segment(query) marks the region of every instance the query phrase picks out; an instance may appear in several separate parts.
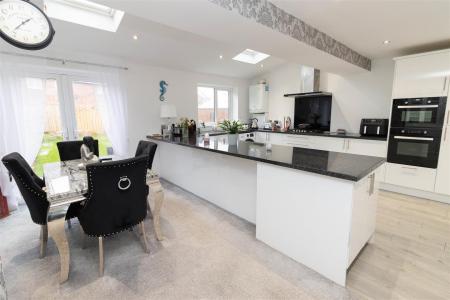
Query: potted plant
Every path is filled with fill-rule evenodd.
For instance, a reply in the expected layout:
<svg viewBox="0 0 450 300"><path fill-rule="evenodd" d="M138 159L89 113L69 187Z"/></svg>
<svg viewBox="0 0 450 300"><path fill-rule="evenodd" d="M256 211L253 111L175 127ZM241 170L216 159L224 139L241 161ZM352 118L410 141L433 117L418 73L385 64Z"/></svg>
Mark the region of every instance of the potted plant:
<svg viewBox="0 0 450 300"><path fill-rule="evenodd" d="M237 143L238 136L238 132L243 129L243 124L239 121L224 120L223 122L219 123L219 127L228 133L228 141L229 145L236 145Z"/></svg>

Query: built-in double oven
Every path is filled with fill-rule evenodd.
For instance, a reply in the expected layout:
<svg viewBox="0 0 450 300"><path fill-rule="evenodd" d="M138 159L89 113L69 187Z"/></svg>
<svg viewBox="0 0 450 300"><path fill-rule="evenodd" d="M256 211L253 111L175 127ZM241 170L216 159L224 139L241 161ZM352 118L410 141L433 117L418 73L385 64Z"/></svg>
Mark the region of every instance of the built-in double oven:
<svg viewBox="0 0 450 300"><path fill-rule="evenodd" d="M442 131L445 115L446 97L432 97L429 98L394 99L393 103L387 161L393 163L409 165L430 168L437 168Z"/></svg>

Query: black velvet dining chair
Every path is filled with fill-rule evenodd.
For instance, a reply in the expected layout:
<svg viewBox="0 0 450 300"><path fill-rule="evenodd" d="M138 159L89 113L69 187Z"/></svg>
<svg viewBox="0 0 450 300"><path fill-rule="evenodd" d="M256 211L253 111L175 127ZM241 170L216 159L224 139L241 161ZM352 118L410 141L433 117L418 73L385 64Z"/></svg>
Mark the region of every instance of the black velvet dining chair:
<svg viewBox="0 0 450 300"><path fill-rule="evenodd" d="M145 234L144 225L143 221L147 214L147 197L149 190L146 183L147 159L144 155L139 157L116 161L90 164L86 166L88 185L88 190L84 204L76 214L83 230L86 235L94 237L98 237L99 245L99 272L102 277L104 267L103 244L103 238L111 236L139 225L142 236L145 252L149 251L147 240Z"/></svg>
<svg viewBox="0 0 450 300"><path fill-rule="evenodd" d="M48 239L47 218L47 213L49 206L47 199L46 193L43 189L46 183L38 176L37 176L25 159L18 152L13 152L3 157L1 161L14 179L23 197L28 208L33 222L41 226L41 236L40 240L41 244L40 249L40 256L41 258L45 256L46 248L46 244Z"/></svg>
<svg viewBox="0 0 450 300"><path fill-rule="evenodd" d="M149 169L153 168L152 167L153 162L156 150L157 150L157 144L149 141L140 140L138 144L136 151L135 156L136 157L144 155L148 158L147 167Z"/></svg>
<svg viewBox="0 0 450 300"><path fill-rule="evenodd" d="M57 143L57 146L60 158L61 161L65 161L79 159L81 158L81 154L80 149L84 141L80 140L76 140L74 141L62 141ZM98 140L94 140L94 153L98 158L99 154L99 149Z"/></svg>

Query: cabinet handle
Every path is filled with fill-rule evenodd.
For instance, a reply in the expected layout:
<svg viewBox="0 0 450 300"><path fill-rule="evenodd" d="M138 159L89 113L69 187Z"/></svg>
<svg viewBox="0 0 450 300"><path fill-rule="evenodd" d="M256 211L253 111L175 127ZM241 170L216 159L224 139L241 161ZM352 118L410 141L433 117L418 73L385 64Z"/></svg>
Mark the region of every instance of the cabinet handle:
<svg viewBox="0 0 450 300"><path fill-rule="evenodd" d="M418 168L414 167L401 166L402 169L414 170L418 170L416 169Z"/></svg>
<svg viewBox="0 0 450 300"><path fill-rule="evenodd" d="M375 173L374 173L369 176L369 187L368 192L370 197L374 192L375 180Z"/></svg>
<svg viewBox="0 0 450 300"><path fill-rule="evenodd" d="M447 115L447 120L446 125L449 125L450 113L450 108Z"/></svg>
<svg viewBox="0 0 450 300"><path fill-rule="evenodd" d="M350 140L347 140L347 152L349 150L350 146Z"/></svg>
<svg viewBox="0 0 450 300"><path fill-rule="evenodd" d="M446 88L447 77L444 77L444 81L443 90L444 92Z"/></svg>
<svg viewBox="0 0 450 300"><path fill-rule="evenodd" d="M446 141L447 135L447 126L445 127L444 136L444 141Z"/></svg>

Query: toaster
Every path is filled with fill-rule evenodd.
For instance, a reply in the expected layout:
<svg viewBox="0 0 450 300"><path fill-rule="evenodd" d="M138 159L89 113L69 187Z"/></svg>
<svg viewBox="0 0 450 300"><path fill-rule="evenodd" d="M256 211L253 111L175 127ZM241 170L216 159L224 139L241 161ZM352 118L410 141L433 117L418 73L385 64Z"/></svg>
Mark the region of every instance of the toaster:
<svg viewBox="0 0 450 300"><path fill-rule="evenodd" d="M361 121L360 130L360 134L363 136L373 136L386 137L388 132L389 119L362 119Z"/></svg>

